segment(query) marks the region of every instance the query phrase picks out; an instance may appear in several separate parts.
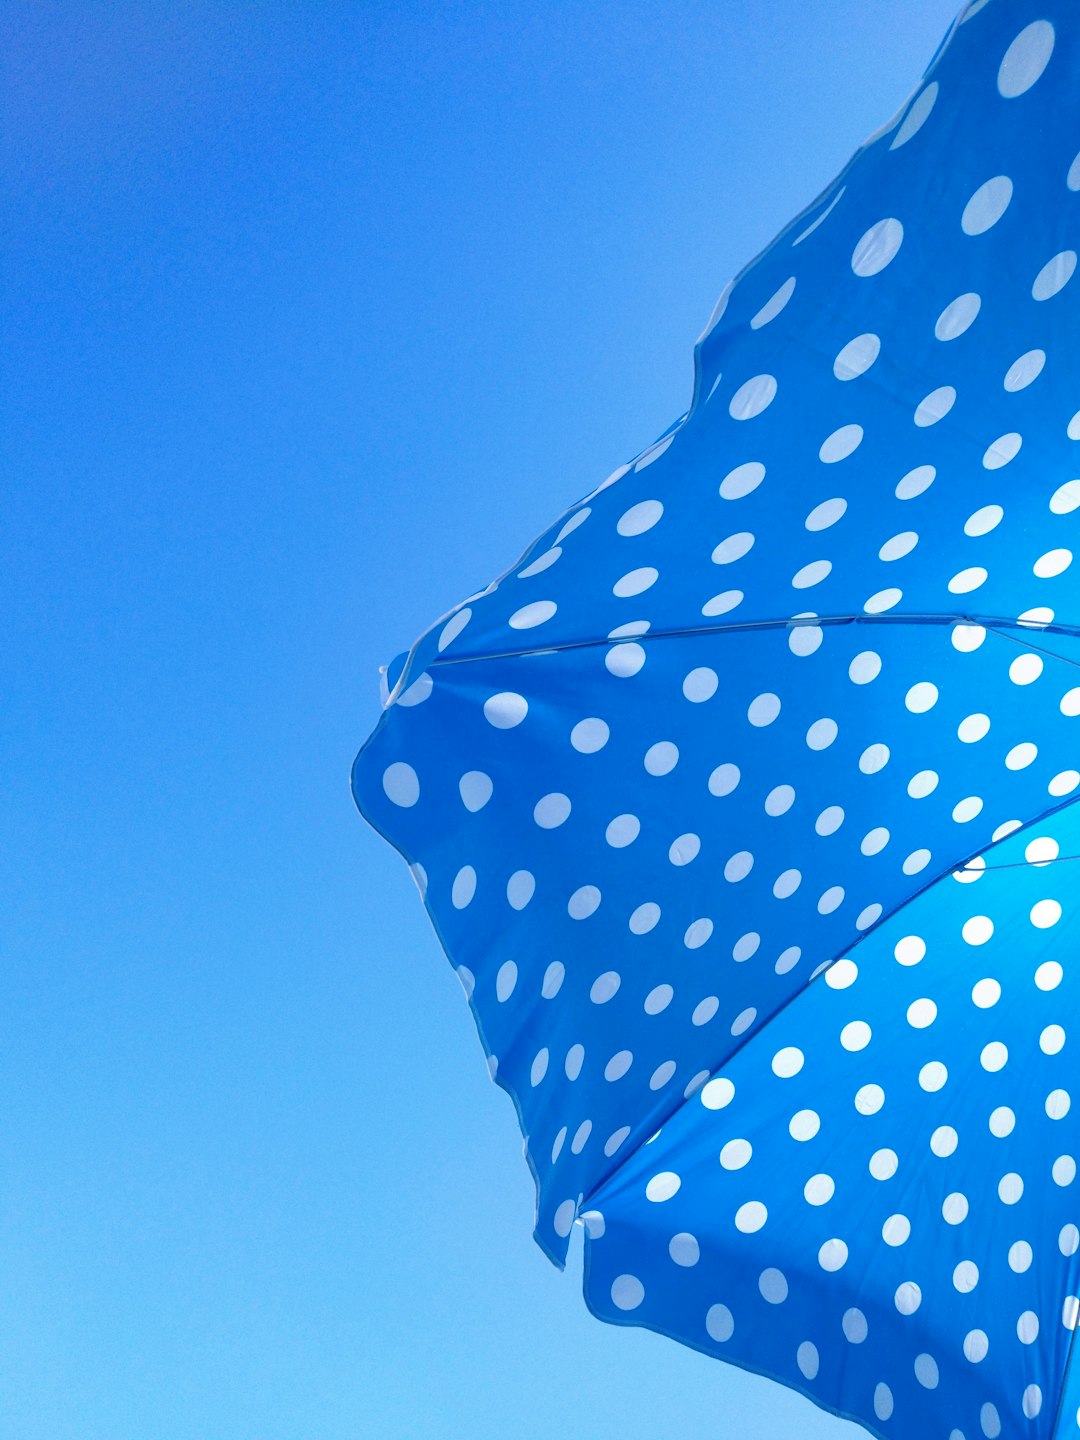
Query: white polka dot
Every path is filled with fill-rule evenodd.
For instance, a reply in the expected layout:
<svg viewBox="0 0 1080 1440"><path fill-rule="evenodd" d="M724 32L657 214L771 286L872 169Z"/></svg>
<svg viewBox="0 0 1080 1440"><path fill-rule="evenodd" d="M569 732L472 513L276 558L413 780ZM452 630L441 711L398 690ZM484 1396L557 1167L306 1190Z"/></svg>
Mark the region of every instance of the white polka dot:
<svg viewBox="0 0 1080 1440"><path fill-rule="evenodd" d="M714 549L711 556L713 563L720 565L732 563L744 557L754 545L755 536L748 532L738 532L721 541Z"/></svg>
<svg viewBox="0 0 1080 1440"><path fill-rule="evenodd" d="M829 718L823 718L812 723L807 732L806 743L811 750L819 751L828 748L836 739L838 732L838 727L835 721Z"/></svg>
<svg viewBox="0 0 1080 1440"><path fill-rule="evenodd" d="M558 609L554 601L535 601L519 609L510 617L509 624L511 628L520 629L527 629L534 628L552 618Z"/></svg>
<svg viewBox="0 0 1080 1440"><path fill-rule="evenodd" d="M605 654L605 666L612 675L621 678L629 678L637 674L644 665L646 657L644 648L638 644L630 642L613 645Z"/></svg>
<svg viewBox="0 0 1080 1440"><path fill-rule="evenodd" d="M692 1012L691 1021L694 1026L701 1026L710 1022L715 1016L719 1008L719 998L710 995L701 1000Z"/></svg>
<svg viewBox="0 0 1080 1440"><path fill-rule="evenodd" d="M572 729L570 738L573 748L583 754L595 754L606 745L610 737L610 729L604 720L594 717L589 717L577 723Z"/></svg>
<svg viewBox="0 0 1080 1440"><path fill-rule="evenodd" d="M889 762L890 754L889 748L884 743L878 742L866 748L862 753L859 760L859 768L865 774L876 774Z"/></svg>
<svg viewBox="0 0 1080 1440"><path fill-rule="evenodd" d="M879 559L885 562L891 562L906 557L918 545L919 535L913 531L905 531L893 536L880 547L879 554Z"/></svg>
<svg viewBox="0 0 1080 1440"><path fill-rule="evenodd" d="M969 292L957 297L942 311L935 324L935 337L942 341L949 341L959 337L967 330L978 316L981 306L981 298L977 293Z"/></svg>
<svg viewBox="0 0 1080 1440"><path fill-rule="evenodd" d="M804 1057L802 1051L795 1047L785 1047L776 1052L772 1060L772 1070L779 1078L790 1078L799 1073L804 1063Z"/></svg>
<svg viewBox="0 0 1080 1440"><path fill-rule="evenodd" d="M701 611L703 616L710 618L728 613L739 605L744 597L743 592L738 590L729 590L716 595L706 602Z"/></svg>
<svg viewBox="0 0 1080 1440"><path fill-rule="evenodd" d="M1073 770L1061 771L1052 778L1047 787L1050 794L1055 797L1059 797L1069 794L1080 786L1080 771Z"/></svg>
<svg viewBox="0 0 1080 1440"><path fill-rule="evenodd" d="M410 808L417 803L420 793L419 779L413 767L404 762L394 762L383 771L382 784L384 792L393 804L403 808Z"/></svg>
<svg viewBox="0 0 1080 1440"><path fill-rule="evenodd" d="M1007 1106L996 1107L989 1117L988 1126L992 1135L998 1138L1006 1138L1014 1129L1016 1121L1014 1112Z"/></svg>
<svg viewBox="0 0 1080 1440"><path fill-rule="evenodd" d="M958 823L967 823L978 816L983 808L983 802L980 797L973 796L962 799L953 809L952 814L953 820Z"/></svg>
<svg viewBox="0 0 1080 1440"><path fill-rule="evenodd" d="M939 779L937 773L931 770L919 771L908 783L907 790L908 795L913 798L924 798L930 794L938 787Z"/></svg>
<svg viewBox="0 0 1080 1440"><path fill-rule="evenodd" d="M905 707L913 713L919 714L926 713L938 702L938 691L936 686L930 682L924 681L916 684L909 689L905 697Z"/></svg>
<svg viewBox="0 0 1080 1440"><path fill-rule="evenodd" d="M745 497L756 489L765 476L765 467L759 462L747 462L736 467L727 474L720 485L720 496L726 500L733 500Z"/></svg>
<svg viewBox="0 0 1080 1440"><path fill-rule="evenodd" d="M671 1237L668 1247L670 1257L675 1264L685 1268L694 1267L700 1260L700 1246L695 1236L687 1232L681 1232Z"/></svg>
<svg viewBox="0 0 1080 1440"><path fill-rule="evenodd" d="M856 1093L854 1100L856 1110L862 1115L872 1115L878 1113L884 1104L885 1096L883 1088L875 1084L869 1084L861 1087Z"/></svg>
<svg viewBox="0 0 1080 1440"><path fill-rule="evenodd" d="M411 708L424 702L430 697L433 689L433 681L431 675L424 672L397 697L395 704L407 708Z"/></svg>
<svg viewBox="0 0 1080 1440"><path fill-rule="evenodd" d="M848 671L850 680L857 685L862 685L872 682L880 673L882 666L881 657L874 651L863 651L856 655L849 664Z"/></svg>
<svg viewBox="0 0 1080 1440"><path fill-rule="evenodd" d="M857 424L848 424L832 432L822 444L819 450L819 458L826 464L836 463L848 457L857 449L863 438L863 428Z"/></svg>
<svg viewBox="0 0 1080 1440"><path fill-rule="evenodd" d="M560 961L552 961L547 968L543 979L541 993L544 999L554 998L561 988L565 975L565 968Z"/></svg>
<svg viewBox="0 0 1080 1440"><path fill-rule="evenodd" d="M1055 33L1052 24L1046 20L1037 20L1024 28L1010 44L1000 64L997 82L999 92L1005 98L1015 98L1023 94L1037 82L1049 61L1054 47Z"/></svg>
<svg viewBox="0 0 1080 1440"><path fill-rule="evenodd" d="M1013 192L1013 185L1010 177L999 175L987 181L976 190L965 206L961 220L961 227L966 235L975 236L984 233L999 221L1010 203Z"/></svg>
<svg viewBox="0 0 1080 1440"><path fill-rule="evenodd" d="M719 678L715 671L707 667L698 667L688 673L683 682L682 689L684 697L693 703L702 703L712 698L719 685Z"/></svg>
<svg viewBox="0 0 1080 1440"><path fill-rule="evenodd" d="M903 597L903 592L897 588L887 588L876 593L867 599L863 608L867 614L879 614L895 607Z"/></svg>
<svg viewBox="0 0 1080 1440"><path fill-rule="evenodd" d="M964 1294L969 1293L976 1288L979 1278L979 1271L977 1265L971 1260L960 1261L954 1268L953 1275L953 1284L957 1291Z"/></svg>
<svg viewBox="0 0 1080 1440"><path fill-rule="evenodd" d="M1041 374L1046 362L1046 353L1040 349L1033 349L1020 356L1009 368L1003 382L1005 390L1012 393L1025 389Z"/></svg>
<svg viewBox="0 0 1080 1440"><path fill-rule="evenodd" d="M828 1272L835 1272L841 1269L846 1264L848 1257L848 1248L845 1242L841 1239L834 1237L824 1242L818 1250L818 1262L822 1269Z"/></svg>
<svg viewBox="0 0 1080 1440"><path fill-rule="evenodd" d="M1040 1035L1040 1048L1046 1055L1054 1055L1059 1053L1064 1046L1066 1038L1064 1029L1060 1025L1054 1024L1044 1028Z"/></svg>
<svg viewBox="0 0 1080 1440"><path fill-rule="evenodd" d="M701 918L693 922L685 931L683 941L685 947L689 949L698 949L705 945L711 937L714 928L712 920L708 918Z"/></svg>
<svg viewBox="0 0 1080 1440"><path fill-rule="evenodd" d="M933 1154L940 1158L947 1158L954 1153L958 1145L958 1135L955 1129L949 1126L939 1126L933 1132L930 1139L930 1148Z"/></svg>
<svg viewBox="0 0 1080 1440"><path fill-rule="evenodd" d="M991 728L991 723L989 717L982 713L976 713L966 717L960 723L957 730L958 738L964 743L975 743L984 738Z"/></svg>
<svg viewBox="0 0 1080 1440"><path fill-rule="evenodd" d="M865 333L857 336L846 344L837 355L833 365L833 372L836 378L843 381L848 381L862 375L874 364L880 352L881 344L879 337L872 333Z"/></svg>
<svg viewBox="0 0 1080 1440"><path fill-rule="evenodd" d="M766 797L764 804L765 812L771 816L775 817L785 814L791 807L795 799L795 792L792 786L785 784L774 787Z"/></svg>
<svg viewBox="0 0 1080 1440"><path fill-rule="evenodd" d="M968 567L952 577L948 584L949 591L954 594L967 594L981 587L986 581L988 577L987 571L981 567Z"/></svg>
<svg viewBox="0 0 1080 1440"><path fill-rule="evenodd" d="M624 574L613 586L613 594L620 598L629 598L639 595L653 586L659 578L659 572L653 567L640 567Z"/></svg>
<svg viewBox="0 0 1080 1440"><path fill-rule="evenodd" d="M898 1168L898 1157L892 1149L884 1148L874 1152L869 1161L869 1170L872 1177L879 1182L886 1181L894 1176Z"/></svg>
<svg viewBox="0 0 1080 1440"><path fill-rule="evenodd" d="M789 973L801 959L801 949L797 946L786 947L778 957L774 965L775 974L781 975ZM774 885L774 894L778 893ZM796 889L798 882L796 878ZM797 876L798 872L793 872Z"/></svg>
<svg viewBox="0 0 1080 1440"><path fill-rule="evenodd" d="M533 815L535 823L543 829L554 829L565 823L571 812L571 801L565 794L554 792L542 797L535 805Z"/></svg>
<svg viewBox="0 0 1080 1440"><path fill-rule="evenodd" d="M869 1044L871 1037L871 1028L865 1021L852 1021L844 1026L840 1034L840 1042L844 1049L854 1052L862 1050Z"/></svg>
<svg viewBox="0 0 1080 1440"><path fill-rule="evenodd" d="M701 844L699 836L692 832L688 832L674 839L669 848L668 857L671 864L679 867L684 866L692 862L700 852Z"/></svg>
<svg viewBox="0 0 1080 1440"><path fill-rule="evenodd" d="M617 1308L623 1311L629 1311L638 1308L644 1300L645 1291L641 1281L635 1276L628 1274L622 1274L613 1281L611 1288L611 1295L612 1301Z"/></svg>
<svg viewBox="0 0 1080 1440"><path fill-rule="evenodd" d="M653 1203L661 1203L673 1197L681 1187L681 1177L674 1172L666 1171L653 1176L648 1182L645 1190L646 1198Z"/></svg>
<svg viewBox="0 0 1080 1440"><path fill-rule="evenodd" d="M601 893L596 887L589 885L581 887L572 894L568 903L568 912L572 919L586 919L593 914L599 906L601 899Z"/></svg>
<svg viewBox="0 0 1080 1440"><path fill-rule="evenodd" d="M706 1108L714 1111L725 1108L734 1097L735 1088L732 1082L725 1077L717 1077L706 1084L700 1092L700 1096L702 1103Z"/></svg>
<svg viewBox="0 0 1080 1440"><path fill-rule="evenodd" d="M1064 1155L1057 1158L1053 1164L1051 1172L1054 1182L1063 1188L1072 1184L1076 1176L1077 1168L1075 1160L1070 1156Z"/></svg>
<svg viewBox="0 0 1080 1440"><path fill-rule="evenodd" d="M1003 510L1001 506L996 504L990 504L982 507L971 514L964 526L964 533L970 537L979 537L992 531L1000 522L1003 517Z"/></svg>
<svg viewBox="0 0 1080 1440"><path fill-rule="evenodd" d="M733 855L724 867L724 879L735 885L747 877L753 869L753 856L749 850L740 850Z"/></svg>
<svg viewBox="0 0 1080 1440"><path fill-rule="evenodd" d="M483 709L485 717L492 726L498 729L508 729L516 727L524 720L528 712L528 704L524 697L514 692L500 692L489 697L484 703Z"/></svg>
<svg viewBox="0 0 1080 1440"><path fill-rule="evenodd" d="M832 499L822 502L813 509L807 517L804 523L807 530L816 532L829 528L840 520L847 511L847 500L837 497Z"/></svg>
<svg viewBox="0 0 1080 1440"><path fill-rule="evenodd" d="M765 1224L767 1220L767 1210L764 1204L758 1201L749 1201L740 1206L736 1212L734 1224L740 1232L749 1234L758 1232Z"/></svg>
<svg viewBox="0 0 1080 1440"><path fill-rule="evenodd" d="M885 1382L880 1382L875 1386L873 1401L875 1414L879 1420L886 1421L891 1418L894 1406L893 1394L890 1388Z"/></svg>
<svg viewBox="0 0 1080 1440"><path fill-rule="evenodd" d="M729 404L729 412L733 419L744 421L755 417L764 411L772 402L777 392L777 383L774 376L767 374L760 374L744 382L736 391Z"/></svg>
<svg viewBox="0 0 1080 1440"><path fill-rule="evenodd" d="M903 228L898 219L886 218L876 223L861 238L852 255L851 265L856 276L867 277L878 274L893 260L900 248L903 240Z"/></svg>
<svg viewBox="0 0 1080 1440"><path fill-rule="evenodd" d="M531 1065L530 1076L531 1086L536 1087L542 1082L547 1072L550 1058L548 1049L545 1047L538 1051Z"/></svg>
<svg viewBox="0 0 1080 1440"><path fill-rule="evenodd" d="M910 1315L915 1313L921 1304L922 1296L921 1289L915 1281L905 1281L897 1289L894 1296L894 1304L901 1315Z"/></svg>
<svg viewBox="0 0 1080 1440"><path fill-rule="evenodd" d="M864 1313L857 1308L853 1307L845 1311L841 1323L842 1329L846 1339L853 1344L860 1344L864 1342L868 1333L868 1326Z"/></svg>
<svg viewBox="0 0 1080 1440"><path fill-rule="evenodd" d="M800 589L810 588L827 578L833 568L829 560L818 560L803 566L793 577L791 583L793 588Z"/></svg>
<svg viewBox="0 0 1080 1440"><path fill-rule="evenodd" d="M730 1338L734 1331L734 1321L730 1309L722 1304L714 1304L709 1309L706 1315L705 1324L707 1332L712 1339L718 1343L724 1343Z"/></svg>
<svg viewBox="0 0 1080 1440"><path fill-rule="evenodd" d="M909 1006L907 1012L907 1021L913 1028L924 1029L933 1023L937 1015L937 1007L934 1001L926 996L912 1002Z"/></svg>
<svg viewBox="0 0 1080 1440"><path fill-rule="evenodd" d="M469 905L474 897L477 885L477 876L474 868L468 865L460 868L453 881L451 897L454 908L463 909Z"/></svg>
<svg viewBox="0 0 1080 1440"><path fill-rule="evenodd" d="M925 492L934 481L936 474L935 468L929 465L917 467L904 475L895 488L895 496L902 501L915 498Z"/></svg>
<svg viewBox="0 0 1080 1440"><path fill-rule="evenodd" d="M927 1389L936 1389L939 1383L939 1369L937 1363L932 1356L926 1353L920 1353L916 1358L914 1364L915 1375L920 1385Z"/></svg>
<svg viewBox="0 0 1080 1440"><path fill-rule="evenodd" d="M989 1341L985 1332L975 1328L966 1335L963 1344L963 1351L966 1359L972 1363L980 1363L987 1355L989 1348Z"/></svg>
<svg viewBox="0 0 1080 1440"><path fill-rule="evenodd" d="M517 573L520 579L530 578L546 570L560 558L563 552L560 548L556 546L544 552L527 566Z"/></svg>
<svg viewBox="0 0 1080 1440"><path fill-rule="evenodd" d="M514 961L506 961L499 969L496 978L496 997L501 1004L510 998L516 986L518 977L518 968Z"/></svg>
<svg viewBox="0 0 1080 1440"><path fill-rule="evenodd" d="M942 1206L942 1217L946 1223L954 1226L962 1223L967 1218L969 1211L969 1203L965 1195L960 1192L951 1192L944 1200Z"/></svg>
<svg viewBox="0 0 1080 1440"><path fill-rule="evenodd" d="M796 277L789 277L753 317L750 322L751 328L756 330L771 322L787 305L796 287Z"/></svg>
<svg viewBox="0 0 1080 1440"><path fill-rule="evenodd" d="M1000 436L988 447L983 456L982 461L984 468L991 470L996 470L1005 466L1018 454L1022 444L1022 436L1016 432L1009 432Z"/></svg>
<svg viewBox="0 0 1080 1440"><path fill-rule="evenodd" d="M508 880L506 889L507 899L512 908L519 911L525 908L531 901L535 892L536 884L534 876L528 870L518 870L513 873Z"/></svg>
<svg viewBox="0 0 1080 1440"><path fill-rule="evenodd" d="M604 1079L609 1082L614 1082L622 1078L629 1070L633 1062L633 1053L628 1050L621 1050L610 1058L604 1068Z"/></svg>
<svg viewBox="0 0 1080 1440"><path fill-rule="evenodd" d="M1005 758L1006 767L1011 770L1018 770L1026 768L1034 761L1037 755L1037 747L1031 742L1023 742L1010 749Z"/></svg>
<svg viewBox="0 0 1080 1440"><path fill-rule="evenodd" d="M740 1012L733 1021L730 1027L730 1033L734 1036L740 1035L752 1026L757 1017L757 1010L753 1007L749 1007Z"/></svg>
<svg viewBox="0 0 1080 1440"><path fill-rule="evenodd" d="M816 1347L811 1341L804 1341L799 1345L796 1356L798 1366L805 1379L812 1380L816 1378L819 1368L819 1355Z"/></svg>
<svg viewBox="0 0 1080 1440"><path fill-rule="evenodd" d="M924 88L910 106L890 145L890 150L895 150L907 143L915 136L925 123L933 108L939 92L938 82L934 81Z"/></svg>
<svg viewBox="0 0 1080 1440"><path fill-rule="evenodd" d="M1055 1089L1046 1097L1045 1110L1050 1119L1055 1120L1064 1118L1071 1106L1071 1097L1065 1089Z"/></svg>
<svg viewBox="0 0 1080 1440"><path fill-rule="evenodd" d="M1009 676L1012 683L1019 685L1029 685L1039 678L1043 670L1043 661L1039 655L1031 652L1027 652L1017 657L1009 666Z"/></svg>
<svg viewBox="0 0 1080 1440"><path fill-rule="evenodd" d="M451 618L442 629L437 644L438 652L442 652L461 634L473 616L470 608L464 608Z"/></svg>
<svg viewBox="0 0 1080 1440"><path fill-rule="evenodd" d="M781 711L781 703L779 697L772 693L766 692L753 699L746 714L750 724L759 728L773 723Z"/></svg>
<svg viewBox="0 0 1080 1440"><path fill-rule="evenodd" d="M1065 514L1070 513L1080 507L1080 480L1075 479L1066 482L1055 491L1049 503L1050 510L1056 514Z"/></svg>
<svg viewBox="0 0 1080 1440"><path fill-rule="evenodd" d="M914 416L914 424L921 428L926 428L938 422L947 415L955 403L957 396L955 388L947 385L936 389L924 397L917 407Z"/></svg>
<svg viewBox="0 0 1080 1440"><path fill-rule="evenodd" d="M835 1182L829 1175L821 1173L812 1176L807 1180L803 1188L804 1198L808 1204L817 1207L827 1204L832 1198L835 1192Z"/></svg>
<svg viewBox="0 0 1080 1440"><path fill-rule="evenodd" d="M719 1157L721 1166L727 1170L732 1171L741 1169L748 1164L752 1156L752 1147L748 1141L740 1138L729 1141L722 1147Z"/></svg>
<svg viewBox="0 0 1080 1440"><path fill-rule="evenodd" d="M792 1116L788 1127L790 1136L797 1141L804 1142L814 1138L820 1130L820 1118L814 1110L804 1109L797 1112Z"/></svg>
<svg viewBox="0 0 1080 1440"><path fill-rule="evenodd" d="M921 1088L928 1093L935 1093L942 1089L948 1080L948 1069L941 1061L929 1061L919 1069L918 1081Z"/></svg>
<svg viewBox="0 0 1080 1440"><path fill-rule="evenodd" d="M834 962L824 973L826 984L834 990L843 990L849 988L858 979L858 967L855 962L847 958L843 958Z"/></svg>
<svg viewBox="0 0 1080 1440"><path fill-rule="evenodd" d="M773 885L773 893L776 898L781 899L787 898L796 892L801 883L801 872L793 867L782 872Z"/></svg>
<svg viewBox="0 0 1080 1440"><path fill-rule="evenodd" d="M658 523L664 512L664 506L659 500L651 499L637 503L624 512L617 523L617 534L626 537L636 536L648 531Z"/></svg>
<svg viewBox="0 0 1080 1440"><path fill-rule="evenodd" d="M737 787L740 781L741 775L738 767L730 762L726 762L713 770L710 775L708 785L710 793L717 797L723 797L733 792Z"/></svg>
<svg viewBox="0 0 1080 1440"><path fill-rule="evenodd" d="M1060 548L1045 553L1038 559L1033 567L1033 573L1039 578L1053 578L1062 573L1071 565L1073 557L1072 553L1069 549Z"/></svg>

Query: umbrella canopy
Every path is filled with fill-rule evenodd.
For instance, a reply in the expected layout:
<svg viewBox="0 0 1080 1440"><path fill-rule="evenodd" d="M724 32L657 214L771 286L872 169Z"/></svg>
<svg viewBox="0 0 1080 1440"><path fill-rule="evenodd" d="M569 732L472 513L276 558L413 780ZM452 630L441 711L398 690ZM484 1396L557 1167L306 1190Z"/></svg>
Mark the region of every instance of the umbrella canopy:
<svg viewBox="0 0 1080 1440"><path fill-rule="evenodd" d="M440 939L468 994L495 1079L515 1100L537 1189L536 1240L561 1265L574 1221L586 1224L586 1301L602 1319L648 1327L778 1380L883 1435L1080 1434L1080 1375L1068 1365L1080 1301L1080 1206L1067 1042L1078 999L1080 816L1080 568L1072 564L1080 502L1080 281L1073 281L1080 219L1080 15L1065 0L976 0L961 15L902 113L861 147L838 180L727 288L697 348L694 403L665 436L568 511L501 578L436 623L389 672L383 717L355 763L354 790L361 811L409 860Z"/></svg>

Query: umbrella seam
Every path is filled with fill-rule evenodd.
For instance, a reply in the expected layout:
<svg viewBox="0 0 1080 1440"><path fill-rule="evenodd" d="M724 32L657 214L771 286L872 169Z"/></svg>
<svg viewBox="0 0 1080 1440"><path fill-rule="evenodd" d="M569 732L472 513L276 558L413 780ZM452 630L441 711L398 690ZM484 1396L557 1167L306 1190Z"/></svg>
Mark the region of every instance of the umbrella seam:
<svg viewBox="0 0 1080 1440"><path fill-rule="evenodd" d="M1020 639L1008 631L1017 628L1027 633L1030 623L1015 619L958 613L926 612L907 615L869 615L862 613L844 613L835 615L783 617L710 626L682 627L614 638L606 637L559 642L516 649L455 656L437 656L429 662L427 669L471 663L558 653L572 650L613 646L621 644L770 629L831 626L844 624L927 625L963 624L977 626L1080 669L1080 662ZM1034 627L1041 633L1055 633L1080 639L1080 625L1052 622Z"/></svg>
<svg viewBox="0 0 1080 1440"><path fill-rule="evenodd" d="M830 960L822 964L806 983L786 999L755 1029L742 1038L717 1066L708 1068L710 1080L722 1073L747 1044L759 1037L778 1016L786 1011L805 994L814 981L822 978L838 961L847 957L862 943L915 901L984 851L975 851L965 860L949 866L881 917ZM702 1086L689 1095L685 1095L657 1122L648 1127L650 1133L640 1140L585 1193L579 1203L578 1212L630 1163L640 1150L697 1097ZM983 850L992 849L1080 802L1080 796L1074 796L1058 805L1047 808Z"/></svg>

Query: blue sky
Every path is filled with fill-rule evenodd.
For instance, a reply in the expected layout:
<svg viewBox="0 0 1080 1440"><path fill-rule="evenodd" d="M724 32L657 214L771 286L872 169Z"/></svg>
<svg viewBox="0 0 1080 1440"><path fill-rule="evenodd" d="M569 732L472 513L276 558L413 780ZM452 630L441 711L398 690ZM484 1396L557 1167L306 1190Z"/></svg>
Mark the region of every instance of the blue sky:
<svg viewBox="0 0 1080 1440"><path fill-rule="evenodd" d="M585 1313L574 1269L560 1277L531 1242L532 1191L509 1103L489 1082L470 1018L400 860L358 819L348 793L349 763L377 716L377 670L439 614L497 574L546 523L667 426L689 403L692 345L725 281L819 190L910 91L953 15L952 0L559 3L64 5L13 0L2 17L7 199L3 238L6 689L2 1053L5 1268L0 1433L12 1440L448 1440L465 1435L604 1437L838 1435L845 1428L798 1397L640 1331L607 1329Z"/></svg>

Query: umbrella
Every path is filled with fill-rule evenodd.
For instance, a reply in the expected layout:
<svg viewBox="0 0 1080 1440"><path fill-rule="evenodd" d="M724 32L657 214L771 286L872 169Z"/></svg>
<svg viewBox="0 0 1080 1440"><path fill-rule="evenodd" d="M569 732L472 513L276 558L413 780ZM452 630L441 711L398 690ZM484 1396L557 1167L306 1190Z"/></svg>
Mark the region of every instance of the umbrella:
<svg viewBox="0 0 1080 1440"><path fill-rule="evenodd" d="M961 13L909 103L726 290L697 346L693 404L663 437L560 518L497 581L444 616L386 673L386 707L353 772L358 807L409 861L437 933L467 992L494 1078L514 1099L537 1189L536 1240L561 1265L575 1221L586 1229L585 1300L602 1320L647 1327L790 1386L883 1436L1072 1435L1080 1424L1080 1368L1069 1365L1080 1301L1080 1207L1068 1040L1078 1001L1080 794L1080 566L1074 565L1080 429L1080 281L1074 281L1080 211L1080 15L1063 0L976 0Z"/></svg>

